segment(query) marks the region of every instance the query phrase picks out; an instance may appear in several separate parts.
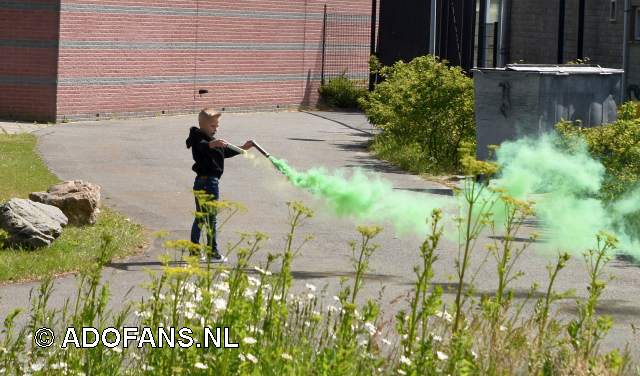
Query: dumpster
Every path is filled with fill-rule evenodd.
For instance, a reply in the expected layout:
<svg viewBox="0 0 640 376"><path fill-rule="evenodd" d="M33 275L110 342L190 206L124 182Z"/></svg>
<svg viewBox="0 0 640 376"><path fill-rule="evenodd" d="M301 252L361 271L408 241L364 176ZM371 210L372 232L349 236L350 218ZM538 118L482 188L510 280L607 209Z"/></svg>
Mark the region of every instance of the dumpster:
<svg viewBox="0 0 640 376"><path fill-rule="evenodd" d="M556 123L562 120L581 121L583 126L589 127L616 121L617 106L621 98L621 83L623 70L581 65L546 65L512 64L503 68L477 69L473 71L475 90L475 111L478 159L488 159L488 145L498 145L507 140L513 140L526 136L536 136L553 130Z"/></svg>

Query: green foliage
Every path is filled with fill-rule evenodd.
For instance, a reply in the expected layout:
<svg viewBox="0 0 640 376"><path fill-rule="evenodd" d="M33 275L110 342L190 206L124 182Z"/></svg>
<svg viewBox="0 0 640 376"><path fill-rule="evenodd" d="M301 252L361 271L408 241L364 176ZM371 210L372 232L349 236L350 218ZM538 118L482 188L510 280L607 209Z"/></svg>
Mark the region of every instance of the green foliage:
<svg viewBox="0 0 640 376"><path fill-rule="evenodd" d="M586 141L589 152L597 159L601 161L607 172L603 188L603 199L608 200L618 199L629 191L640 179L640 106L628 101L619 108L618 120L611 124L589 128L582 128L580 124L564 121L556 125L556 129L563 138L568 147L575 147L576 142Z"/></svg>
<svg viewBox="0 0 640 376"><path fill-rule="evenodd" d="M76 271L84 269L91 263L100 249L103 235L111 236L114 247L108 248L113 251L109 257L122 257L133 253L144 244L144 240L142 227L133 223L127 218L104 207L96 225L79 227L71 226L66 227L61 235L50 247L36 251L4 248L4 240L8 235L0 229L0 283L42 278L44 276ZM46 190L49 186L58 183L59 179L51 173L36 152L36 137L30 134L0 135L0 203L13 197L27 198L30 192Z"/></svg>
<svg viewBox="0 0 640 376"><path fill-rule="evenodd" d="M319 93L326 104L333 107L347 109L353 109L358 107L358 99L366 95L367 89L361 84L348 78L346 72L338 77L329 79L327 83L322 85L319 89Z"/></svg>
<svg viewBox="0 0 640 376"><path fill-rule="evenodd" d="M58 183L59 179L48 170L36 151L36 136L29 134L6 135L0 134L0 203L1 203L13 197L27 198L30 192L46 190L49 186Z"/></svg>
<svg viewBox="0 0 640 376"><path fill-rule="evenodd" d="M99 251L103 236L107 235L112 237L112 242L115 246L110 248L110 258L117 258L124 257L138 252L145 242L142 226L134 223L120 214L103 207L96 224L92 226L67 226L59 238L46 248L35 250L12 249L2 248L1 244L3 235L0 233L0 283L39 279L47 275L55 275L82 270L92 263Z"/></svg>
<svg viewBox="0 0 640 376"><path fill-rule="evenodd" d="M522 274L515 269L518 259L529 246L515 241L523 220L531 215L531 203L519 201L469 181L461 193L467 199L467 207L458 222L461 239L456 267L460 276L454 283L461 294L453 306L454 314L447 312L442 289L434 281L435 271L440 269L437 254L443 234L443 212L434 210L429 221L430 232L420 248L411 291L407 295L406 308L397 312L394 320L385 320L376 302L359 298L372 255L379 247L372 242L382 229L376 226L358 226L358 240L349 242L354 276L350 282L345 278L337 295L330 299L312 284L293 288L291 262L310 237L298 240L298 231L314 214L300 202L289 202L288 233L281 251L257 257L268 238L262 233L242 233L238 242L228 244L227 256L234 256L234 263L201 266L195 256L169 264L169 254L163 257L163 271L153 275L146 287L148 293L138 302L132 302L117 314L108 310L109 286L101 282L102 270L114 248L113 237L104 237L94 262L81 272L78 293L61 310L48 307L53 283L46 279L34 296L27 324L19 329L21 311L17 310L7 316L0 341L0 368L16 375L55 375L72 374L101 375L125 374L130 375L276 375L497 375L530 374L621 375L629 373L630 360L627 352L614 351L604 354L598 352L598 343L612 325L610 319L598 315L596 308L606 283L601 277L615 239L603 234L598 235L599 247L585 254L589 276L589 297L577 301L578 317L568 324L555 318L550 309L561 295L553 290L554 281L569 259L567 254L560 255L556 264L549 267L549 284L530 316L522 315L525 302L515 307L511 283ZM144 345L134 339L127 347L59 348L65 328L95 327L100 330L122 326L137 328L139 341L145 328L151 329ZM496 259L497 291L484 293L479 303L473 300L474 268L484 265L469 257L480 232L488 226L495 235L488 252ZM213 339L204 329L229 327L229 342L240 344L238 349L229 349L197 346ZM53 347L45 349L30 346L30 334L42 326L53 328L60 337ZM188 338L176 337L177 348L171 348L160 338L159 329L182 328L190 329L191 346L181 346ZM497 226L491 214L501 201L507 217L503 227ZM235 215L239 205L222 202L214 208L221 214ZM165 242L167 247L183 250L194 247L188 240ZM534 284L531 295L538 290Z"/></svg>
<svg viewBox="0 0 640 376"><path fill-rule="evenodd" d="M416 58L409 63L399 62L389 67L384 67L379 71L384 80L372 93L360 100L361 105L370 121L382 131L373 142L373 149L379 156L413 172L428 172L457 171L461 167L458 151L463 142L475 143L475 131L473 93L473 81L458 67L452 67L435 57L429 55Z"/></svg>
<svg viewBox="0 0 640 376"><path fill-rule="evenodd" d="M627 102L620 107L617 121L611 124L590 128L582 128L579 124L563 121L556 125L556 129L561 136L563 144L568 148L576 148L585 143L591 155L602 163L606 170L602 187L599 198L616 210L620 212L620 217L614 224L618 230L628 234L633 238L638 239L640 228L640 213L625 208L633 208L639 192L640 170L640 105L633 102Z"/></svg>

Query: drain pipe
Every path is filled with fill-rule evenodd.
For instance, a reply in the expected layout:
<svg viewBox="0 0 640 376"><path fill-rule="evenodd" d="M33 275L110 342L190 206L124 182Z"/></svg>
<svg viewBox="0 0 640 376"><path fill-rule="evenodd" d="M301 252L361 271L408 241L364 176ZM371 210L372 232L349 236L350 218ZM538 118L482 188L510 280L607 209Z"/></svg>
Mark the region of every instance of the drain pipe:
<svg viewBox="0 0 640 376"><path fill-rule="evenodd" d="M486 63L486 34L487 6L488 0L480 0L479 18L478 33L478 43L477 68L484 68Z"/></svg>
<svg viewBox="0 0 640 376"><path fill-rule="evenodd" d="M437 34L438 30L437 25L437 0L431 0L430 7L430 15L429 44L428 49L429 47L429 54L433 55L437 55Z"/></svg>
<svg viewBox="0 0 640 376"><path fill-rule="evenodd" d="M565 20L566 0L560 0L559 3L558 33L557 48L557 64L563 64L564 60L564 54Z"/></svg>
<svg viewBox="0 0 640 376"><path fill-rule="evenodd" d="M621 86L621 101L624 102L628 99L628 94L627 87L628 81L629 59L629 49L628 51L630 32L630 19L632 10L631 5L631 0L625 0L623 13L624 31L622 51L623 53L623 65L622 63L623 72Z"/></svg>
<svg viewBox="0 0 640 376"><path fill-rule="evenodd" d="M500 14L498 27L499 41L499 61L497 65L498 67L502 67L506 66L508 57L508 52L509 34L510 12L510 0L501 0L499 14Z"/></svg>

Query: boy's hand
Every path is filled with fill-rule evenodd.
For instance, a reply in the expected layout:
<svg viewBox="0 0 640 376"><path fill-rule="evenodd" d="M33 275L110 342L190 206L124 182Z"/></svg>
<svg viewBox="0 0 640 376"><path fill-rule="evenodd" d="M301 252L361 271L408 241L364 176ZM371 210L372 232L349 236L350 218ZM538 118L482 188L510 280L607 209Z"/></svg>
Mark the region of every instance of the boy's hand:
<svg viewBox="0 0 640 376"><path fill-rule="evenodd" d="M221 139L217 139L209 142L209 148L223 148L227 146L227 142L225 140Z"/></svg>
<svg viewBox="0 0 640 376"><path fill-rule="evenodd" d="M244 150L248 150L255 145L253 143L252 139L247 141L240 147Z"/></svg>

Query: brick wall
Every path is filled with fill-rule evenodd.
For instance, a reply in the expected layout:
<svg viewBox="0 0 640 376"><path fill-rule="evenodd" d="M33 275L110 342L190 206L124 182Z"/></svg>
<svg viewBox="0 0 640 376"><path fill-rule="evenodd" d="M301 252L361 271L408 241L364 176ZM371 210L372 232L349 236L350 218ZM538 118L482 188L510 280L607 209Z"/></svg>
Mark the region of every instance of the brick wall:
<svg viewBox="0 0 640 376"><path fill-rule="evenodd" d="M0 117L11 119L49 121L55 119L56 103L56 86L58 25L59 19L58 14L59 0L22 0L18 1L0 1Z"/></svg>
<svg viewBox="0 0 640 376"><path fill-rule="evenodd" d="M544 64L555 64L557 60L557 41L558 9L558 0L512 0L509 30L509 64L518 62Z"/></svg>
<svg viewBox="0 0 640 376"><path fill-rule="evenodd" d="M632 85L636 85L640 87L640 41L634 41L629 44L629 58L630 66L628 80L628 84ZM636 7L640 7L640 0L632 0L632 6ZM640 98L633 98L639 100Z"/></svg>
<svg viewBox="0 0 640 376"><path fill-rule="evenodd" d="M586 1L585 20L584 51L584 55L590 58L593 63L612 68L622 68L623 21L623 14L624 0L617 0L616 5L616 13L615 20L611 21L609 16L610 8L609 1Z"/></svg>
<svg viewBox="0 0 640 376"><path fill-rule="evenodd" d="M262 1L182 0L167 1L155 0L61 0L57 119L69 119L188 112L207 106L229 109L294 107L316 104L320 77L323 3L311 1L266 0ZM331 0L326 3L333 11L364 16L370 15L370 0ZM362 73L367 71L368 50L365 55L353 57L361 60ZM200 88L209 92L201 96L197 94Z"/></svg>
<svg viewBox="0 0 640 376"><path fill-rule="evenodd" d="M557 64L559 5L559 0L512 0L512 5L510 29L510 62L516 62L522 60L527 63L544 64ZM584 56L590 58L593 63L612 68L620 68L622 63L623 5L623 0L617 0L616 17L615 21L610 21L608 0L586 1L583 48ZM565 29L563 63L577 59L578 12L579 0L566 0L565 9Z"/></svg>
<svg viewBox="0 0 640 376"><path fill-rule="evenodd" d="M520 0L512 0L510 43L510 55L509 62L516 62L521 60L527 63L544 64L555 64L557 60L558 0L540 0L536 1ZM586 1L583 49L583 55L590 59L591 63L611 68L622 68L622 49L624 25L623 15L624 0L617 0L615 17L612 21L610 14L610 0L600 0L598 1ZM577 56L578 12L579 0L566 0L565 32L564 49L564 62L575 60ZM629 45L630 62L628 76L628 84L640 85L640 43L632 41ZM632 0L632 6L640 6L640 0Z"/></svg>

